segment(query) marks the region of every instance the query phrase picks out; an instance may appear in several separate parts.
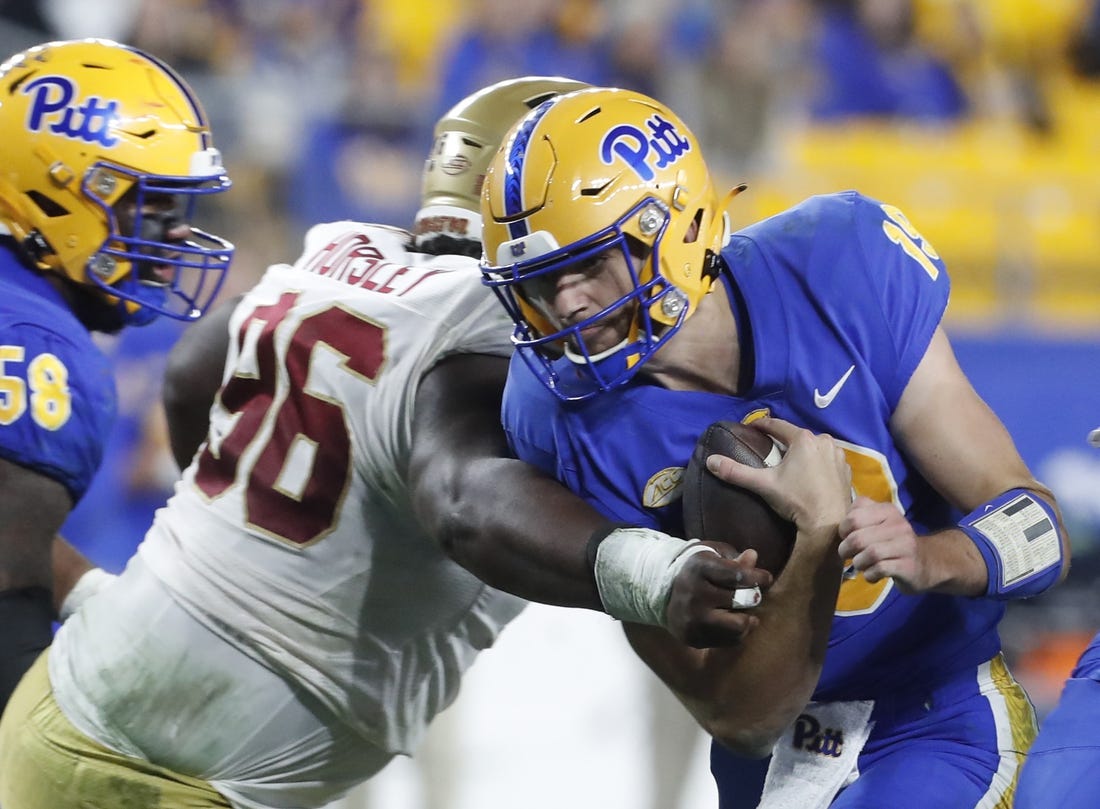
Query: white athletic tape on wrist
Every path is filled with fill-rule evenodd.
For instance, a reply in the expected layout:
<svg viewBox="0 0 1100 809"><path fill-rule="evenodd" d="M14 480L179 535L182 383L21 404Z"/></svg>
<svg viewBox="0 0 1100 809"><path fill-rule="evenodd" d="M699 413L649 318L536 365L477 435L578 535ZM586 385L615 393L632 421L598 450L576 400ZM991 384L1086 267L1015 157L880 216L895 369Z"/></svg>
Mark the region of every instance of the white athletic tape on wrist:
<svg viewBox="0 0 1100 809"><path fill-rule="evenodd" d="M606 612L619 620L665 627L665 615L674 579L689 558L699 552L718 552L696 540L682 540L646 528L618 528L611 532L598 546L594 568L595 577L600 597Z"/></svg>
<svg viewBox="0 0 1100 809"><path fill-rule="evenodd" d="M60 607L58 620L62 623L75 612L89 598L103 589L118 577L100 568L92 568L83 574L67 595Z"/></svg>

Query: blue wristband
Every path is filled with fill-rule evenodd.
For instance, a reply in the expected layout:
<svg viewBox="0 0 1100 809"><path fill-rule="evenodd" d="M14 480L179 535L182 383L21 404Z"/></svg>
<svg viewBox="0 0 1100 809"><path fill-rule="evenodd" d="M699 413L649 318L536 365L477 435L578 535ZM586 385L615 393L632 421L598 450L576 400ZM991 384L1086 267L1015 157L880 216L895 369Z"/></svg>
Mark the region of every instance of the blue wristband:
<svg viewBox="0 0 1100 809"><path fill-rule="evenodd" d="M1044 592L1058 581L1063 567L1062 538L1058 520L1051 506L1028 490L1012 489L983 504L959 521L958 527L972 539L983 557L988 571L987 597L999 600L1027 598Z"/></svg>

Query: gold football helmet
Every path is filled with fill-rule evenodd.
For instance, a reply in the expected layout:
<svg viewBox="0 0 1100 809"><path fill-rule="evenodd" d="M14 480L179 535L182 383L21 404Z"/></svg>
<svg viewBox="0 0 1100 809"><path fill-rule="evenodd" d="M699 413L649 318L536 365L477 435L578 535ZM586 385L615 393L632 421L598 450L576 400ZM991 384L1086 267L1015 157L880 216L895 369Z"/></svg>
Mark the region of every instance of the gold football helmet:
<svg viewBox="0 0 1100 809"><path fill-rule="evenodd" d="M513 339L523 357L552 391L563 399L582 399L624 383L692 314L717 277L718 254L729 238L729 220L716 193L695 136L670 109L643 94L620 89L594 88L565 95L532 111L511 131L491 164L482 198L484 256L482 266L485 283L495 290L517 324ZM622 250L630 269L633 290L591 318L558 330L533 304L523 285L538 276L559 272L613 246ZM630 331L616 348L596 356L588 352L579 333L600 319L621 314L625 306L632 314Z"/></svg>
<svg viewBox="0 0 1100 809"><path fill-rule="evenodd" d="M213 148L209 124L200 103L183 79L164 63L136 49L107 40L89 39L47 43L19 53L0 66L0 223L19 244L25 256L41 271L55 273L96 293L115 313L119 323L143 323L162 313L183 320L197 319L219 290L234 248L224 239L187 227L197 196L224 191L231 186L218 151Z"/></svg>
<svg viewBox="0 0 1100 809"><path fill-rule="evenodd" d="M422 175L422 206L415 219L414 232L417 246L421 249L434 242L433 252L467 252L478 258L481 253L481 231L480 198L485 175L492 158L507 132L517 120L544 102L559 95L588 87L586 83L563 77L530 76L502 81L472 94L451 108L437 123L434 132L434 142ZM442 236L444 246L437 245Z"/></svg>

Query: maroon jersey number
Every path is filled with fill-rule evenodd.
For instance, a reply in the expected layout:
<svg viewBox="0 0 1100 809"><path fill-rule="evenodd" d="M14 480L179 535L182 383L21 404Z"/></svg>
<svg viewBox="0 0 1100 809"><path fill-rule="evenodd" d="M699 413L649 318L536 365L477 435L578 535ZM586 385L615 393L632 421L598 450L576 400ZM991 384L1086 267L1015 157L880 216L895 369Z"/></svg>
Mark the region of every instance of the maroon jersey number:
<svg viewBox="0 0 1100 809"><path fill-rule="evenodd" d="M248 334L254 334L255 368L245 374L239 370L226 384L220 394L221 405L238 419L216 449L207 444L200 455L194 482L207 497L216 498L236 484L242 456L270 420L271 427L250 468L244 471L246 523L273 537L297 545L311 544L326 535L332 528L351 476L351 443L344 405L333 397L307 387L316 351L327 351L340 357L335 363L339 370L367 380L375 379L385 362L385 329L355 313L335 306L310 314L295 325L286 353L287 394L276 402L277 358L274 336L300 293L287 291L273 305L256 307L235 336L240 351Z"/></svg>

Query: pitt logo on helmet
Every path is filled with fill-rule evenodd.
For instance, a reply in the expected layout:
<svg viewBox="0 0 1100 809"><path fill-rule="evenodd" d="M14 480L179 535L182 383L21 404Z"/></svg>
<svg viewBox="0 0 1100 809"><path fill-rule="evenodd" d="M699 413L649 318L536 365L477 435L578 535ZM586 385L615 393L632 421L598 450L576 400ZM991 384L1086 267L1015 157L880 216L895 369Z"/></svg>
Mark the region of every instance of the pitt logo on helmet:
<svg viewBox="0 0 1100 809"><path fill-rule="evenodd" d="M34 96L27 115L27 128L33 132L40 132L45 124L52 133L91 143L98 143L107 149L117 145L119 139L111 134L111 126L119 119L117 99L106 102L96 96L91 96L81 105L73 105L73 100L77 95L77 84L67 77L54 75L41 77L29 82L22 90L22 94Z"/></svg>
<svg viewBox="0 0 1100 809"><path fill-rule="evenodd" d="M684 154L691 150L690 140L678 132L675 124L654 113L645 123L651 132L652 137L636 126L625 124L614 127L603 138L600 148L601 159L605 165L612 165L616 158L623 159L644 182L651 182L657 177L649 162L652 153L656 155L655 169L663 169L679 160Z"/></svg>

